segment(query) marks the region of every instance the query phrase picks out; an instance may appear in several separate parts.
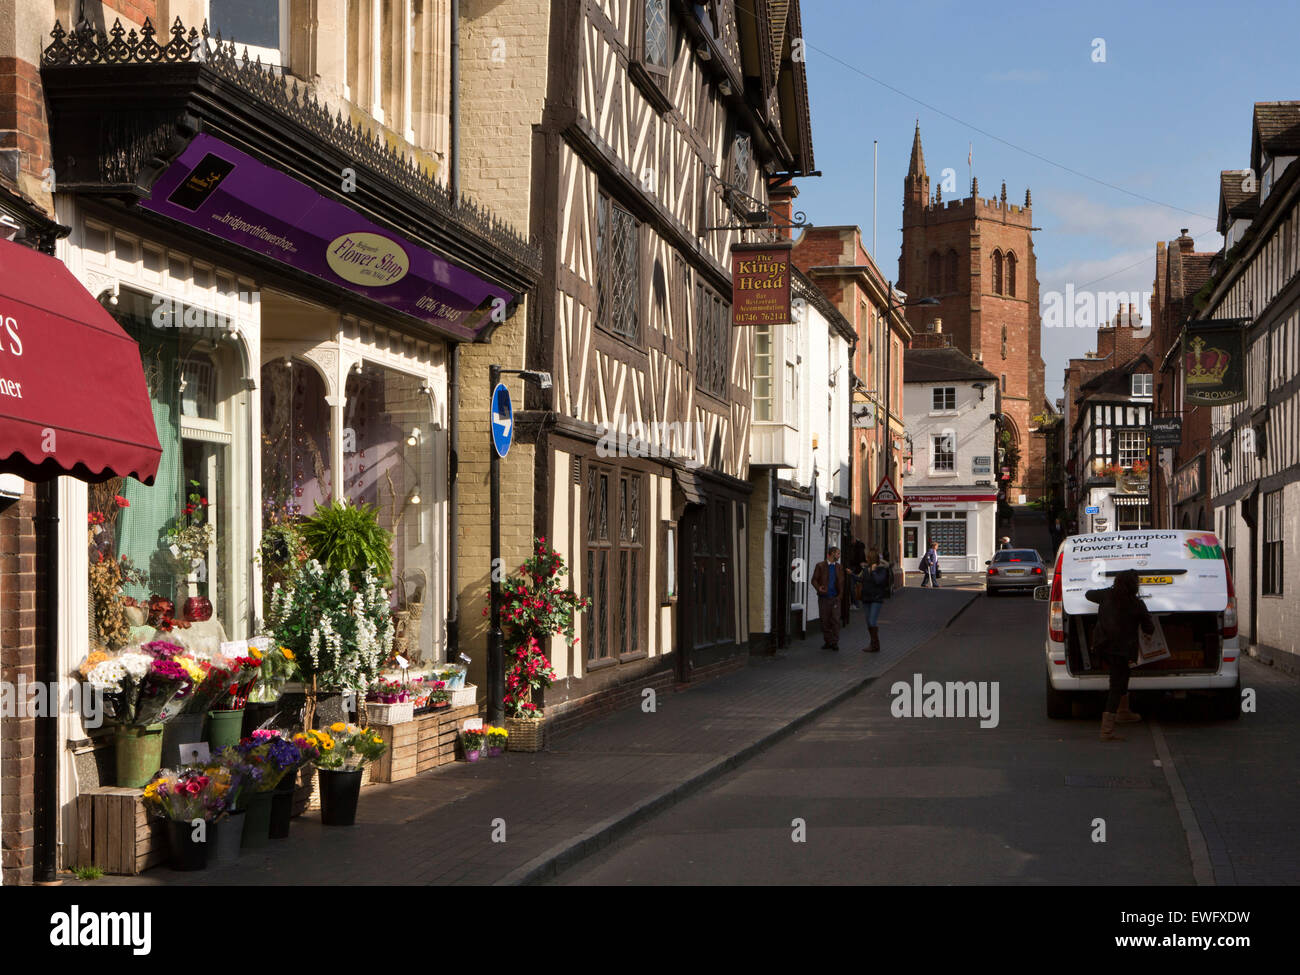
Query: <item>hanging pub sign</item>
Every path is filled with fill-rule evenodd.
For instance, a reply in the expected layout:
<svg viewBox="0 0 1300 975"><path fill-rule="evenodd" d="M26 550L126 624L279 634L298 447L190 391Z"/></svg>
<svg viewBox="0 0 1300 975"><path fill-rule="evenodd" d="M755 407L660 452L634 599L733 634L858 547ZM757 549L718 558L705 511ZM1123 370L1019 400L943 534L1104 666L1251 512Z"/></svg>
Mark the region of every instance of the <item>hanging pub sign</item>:
<svg viewBox="0 0 1300 975"><path fill-rule="evenodd" d="M1182 437L1182 417L1177 415L1156 415L1150 421L1152 445L1157 447L1180 446Z"/></svg>
<svg viewBox="0 0 1300 975"><path fill-rule="evenodd" d="M1228 405L1246 400L1245 373L1245 318L1215 321L1193 321L1188 323L1183 338L1185 403L1189 405Z"/></svg>
<svg viewBox="0 0 1300 975"><path fill-rule="evenodd" d="M791 297L790 265L791 241L775 243L755 244L738 243L732 245L731 253L733 289L732 298L732 320L734 326L757 326L787 324L791 321Z"/></svg>

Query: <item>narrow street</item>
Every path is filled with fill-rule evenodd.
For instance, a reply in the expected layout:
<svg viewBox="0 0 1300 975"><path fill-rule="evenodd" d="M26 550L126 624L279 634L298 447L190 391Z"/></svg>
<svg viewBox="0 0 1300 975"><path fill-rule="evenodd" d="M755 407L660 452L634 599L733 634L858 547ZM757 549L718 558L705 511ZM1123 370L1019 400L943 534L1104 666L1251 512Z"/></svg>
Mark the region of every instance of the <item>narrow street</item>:
<svg viewBox="0 0 1300 975"><path fill-rule="evenodd" d="M1189 702L1161 702L1155 720L1127 729L1127 742L1100 744L1095 717L1053 722L1044 714L1042 646L1043 605L1028 598L980 598L949 628L941 631L856 695L770 750L560 878L561 883L837 884L1272 884L1295 882L1300 862L1288 825L1300 809L1295 726L1300 692L1294 679L1249 660L1243 665L1243 686L1257 689L1260 709L1236 722L1204 720ZM898 718L891 716L891 685L917 674L927 681L986 681L998 686L998 725L982 729L978 718ZM1189 802L1213 872L1197 875L1155 735L1162 735ZM806 825L806 842L793 840L798 821ZM1098 819L1105 823L1105 842L1094 842Z"/></svg>

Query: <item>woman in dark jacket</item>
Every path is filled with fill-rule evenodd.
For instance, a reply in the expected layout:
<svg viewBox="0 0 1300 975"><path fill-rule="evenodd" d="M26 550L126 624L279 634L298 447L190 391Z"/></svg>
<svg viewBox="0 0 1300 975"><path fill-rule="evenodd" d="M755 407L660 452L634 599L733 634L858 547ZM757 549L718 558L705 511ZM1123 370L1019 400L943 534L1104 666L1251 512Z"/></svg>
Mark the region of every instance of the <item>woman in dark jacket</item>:
<svg viewBox="0 0 1300 975"><path fill-rule="evenodd" d="M881 558L877 549L873 548L866 555L865 565L862 575L862 601L866 604L870 641L869 646L863 648L864 652L880 652L880 646L877 623L884 600L890 598L892 591L892 570L888 562Z"/></svg>
<svg viewBox="0 0 1300 975"><path fill-rule="evenodd" d="M1135 570L1127 570L1117 574L1111 588L1089 590L1085 594L1087 599L1100 605L1093 631L1093 649L1107 654L1110 674L1108 696L1103 714L1100 737L1102 741L1120 741L1122 737L1114 734L1115 722L1130 723L1141 721L1141 716L1129 709L1128 687L1131 661L1136 661L1139 650L1139 629L1148 635L1154 633L1154 622L1138 594L1139 576Z"/></svg>

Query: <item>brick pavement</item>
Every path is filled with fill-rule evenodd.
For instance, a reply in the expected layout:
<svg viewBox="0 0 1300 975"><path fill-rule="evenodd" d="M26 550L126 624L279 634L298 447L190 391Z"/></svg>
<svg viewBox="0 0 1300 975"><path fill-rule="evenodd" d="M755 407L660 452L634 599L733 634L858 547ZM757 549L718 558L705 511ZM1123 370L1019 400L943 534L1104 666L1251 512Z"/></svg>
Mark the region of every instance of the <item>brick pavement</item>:
<svg viewBox="0 0 1300 975"><path fill-rule="evenodd" d="M536 755L512 753L482 763L445 766L401 783L368 787L363 793L355 828L322 828L315 812L296 819L288 841L274 841L266 851L246 851L237 864L181 875L160 867L136 878L104 877L97 884L367 884L522 883L545 878L741 762L855 692L941 628L980 594L978 589L956 587L934 591L904 590L887 604L880 620L882 653L859 653L867 638L862 613L854 612L839 653L821 650L819 633L775 657L756 657L741 671L659 698L655 713L644 713L638 705L577 729ZM494 820L503 822L506 842L493 842Z"/></svg>

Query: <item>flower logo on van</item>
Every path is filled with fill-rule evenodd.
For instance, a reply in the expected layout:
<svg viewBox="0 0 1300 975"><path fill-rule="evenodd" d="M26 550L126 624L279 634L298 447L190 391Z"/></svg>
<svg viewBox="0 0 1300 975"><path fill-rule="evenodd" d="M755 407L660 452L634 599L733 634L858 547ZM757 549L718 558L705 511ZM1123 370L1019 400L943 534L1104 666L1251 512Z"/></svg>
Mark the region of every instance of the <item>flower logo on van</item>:
<svg viewBox="0 0 1300 975"><path fill-rule="evenodd" d="M1215 559L1222 560L1224 557L1222 549L1217 538L1214 534L1199 535L1187 539L1184 544L1190 558L1200 559Z"/></svg>

